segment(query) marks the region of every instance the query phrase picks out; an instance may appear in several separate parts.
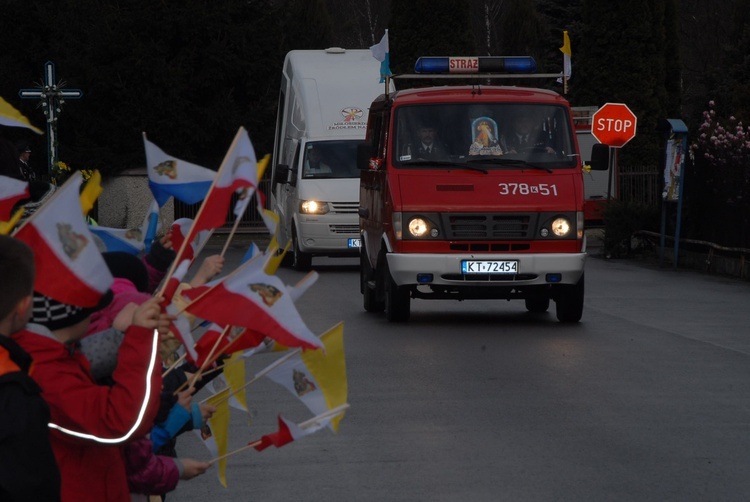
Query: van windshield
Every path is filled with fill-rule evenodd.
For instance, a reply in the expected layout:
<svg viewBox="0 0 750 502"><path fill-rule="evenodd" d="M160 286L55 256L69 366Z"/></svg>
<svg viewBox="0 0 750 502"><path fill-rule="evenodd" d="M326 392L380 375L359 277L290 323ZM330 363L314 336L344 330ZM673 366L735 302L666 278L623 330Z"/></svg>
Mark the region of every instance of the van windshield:
<svg viewBox="0 0 750 502"><path fill-rule="evenodd" d="M302 168L302 179L317 178L359 178L360 173L356 166L357 146L365 141L362 140L338 140L334 141L327 141L309 142L305 144Z"/></svg>
<svg viewBox="0 0 750 502"><path fill-rule="evenodd" d="M553 169L570 168L577 166L577 157L567 108L559 105L504 103L464 103L448 104L443 103L434 105L404 106L397 110L394 135L395 146L393 164L401 168L450 168L463 166L486 169L529 168Z"/></svg>

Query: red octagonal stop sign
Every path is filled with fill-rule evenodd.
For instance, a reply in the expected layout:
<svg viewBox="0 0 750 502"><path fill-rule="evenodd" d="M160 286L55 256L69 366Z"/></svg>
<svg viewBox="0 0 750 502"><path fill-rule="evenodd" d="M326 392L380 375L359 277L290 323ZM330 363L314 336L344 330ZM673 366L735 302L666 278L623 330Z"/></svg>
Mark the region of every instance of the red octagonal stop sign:
<svg viewBox="0 0 750 502"><path fill-rule="evenodd" d="M637 118L633 112L624 104L618 103L607 103L598 110L592 115L592 133L599 142L614 147L621 147L631 140L636 134L636 128Z"/></svg>

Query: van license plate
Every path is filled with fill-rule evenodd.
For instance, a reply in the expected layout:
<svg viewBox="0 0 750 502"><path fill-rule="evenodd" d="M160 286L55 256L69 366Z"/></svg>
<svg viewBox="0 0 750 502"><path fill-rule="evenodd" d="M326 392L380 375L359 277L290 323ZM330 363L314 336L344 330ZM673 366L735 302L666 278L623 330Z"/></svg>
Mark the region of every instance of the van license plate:
<svg viewBox="0 0 750 502"><path fill-rule="evenodd" d="M461 270L462 274L518 274L518 261L514 260L461 260Z"/></svg>
<svg viewBox="0 0 750 502"><path fill-rule="evenodd" d="M349 238L348 241L348 248L360 248L361 244L361 239L359 238Z"/></svg>

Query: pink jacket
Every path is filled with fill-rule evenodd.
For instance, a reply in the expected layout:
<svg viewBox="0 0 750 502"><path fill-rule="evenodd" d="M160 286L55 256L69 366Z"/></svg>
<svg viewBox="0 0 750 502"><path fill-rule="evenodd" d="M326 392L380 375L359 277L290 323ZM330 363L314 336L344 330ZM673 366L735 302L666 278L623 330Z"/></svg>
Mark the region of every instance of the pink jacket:
<svg viewBox="0 0 750 502"><path fill-rule="evenodd" d="M130 303L135 303L139 305L149 299L151 295L137 291L137 290L131 281L123 278L115 278L111 288L114 295L111 303L103 309L93 313L91 316L91 321L86 336L106 330L112 327L112 323L121 310Z"/></svg>
<svg viewBox="0 0 750 502"><path fill-rule="evenodd" d="M162 495L175 489L180 478L181 465L179 460L171 457L156 455L153 451L153 444L147 436L128 444L125 448L125 460L128 483L131 493L151 495Z"/></svg>

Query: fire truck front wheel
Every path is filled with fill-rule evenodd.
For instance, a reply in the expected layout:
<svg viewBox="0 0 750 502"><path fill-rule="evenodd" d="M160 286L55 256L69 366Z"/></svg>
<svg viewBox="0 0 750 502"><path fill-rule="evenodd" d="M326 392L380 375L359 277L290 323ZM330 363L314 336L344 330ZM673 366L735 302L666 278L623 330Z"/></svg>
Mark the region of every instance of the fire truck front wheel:
<svg viewBox="0 0 750 502"><path fill-rule="evenodd" d="M410 292L407 286L398 286L394 281L386 264L384 271L385 275L385 311L388 322L407 322L410 316Z"/></svg>
<svg viewBox="0 0 750 502"><path fill-rule="evenodd" d="M370 312L381 312L385 309L385 304L383 300L378 298L377 284L375 279L375 275L369 262L365 248L362 247L360 257L360 288L363 295L363 306L365 311Z"/></svg>
<svg viewBox="0 0 750 502"><path fill-rule="evenodd" d="M565 322L572 323L580 321L583 312L584 296L584 277L583 274L576 285L559 285L556 298L556 316L560 322Z"/></svg>

